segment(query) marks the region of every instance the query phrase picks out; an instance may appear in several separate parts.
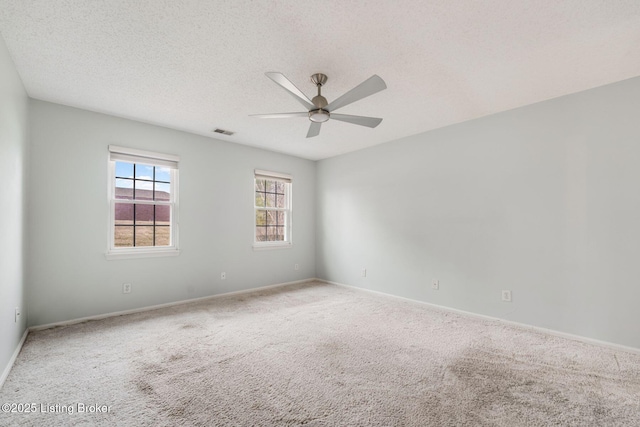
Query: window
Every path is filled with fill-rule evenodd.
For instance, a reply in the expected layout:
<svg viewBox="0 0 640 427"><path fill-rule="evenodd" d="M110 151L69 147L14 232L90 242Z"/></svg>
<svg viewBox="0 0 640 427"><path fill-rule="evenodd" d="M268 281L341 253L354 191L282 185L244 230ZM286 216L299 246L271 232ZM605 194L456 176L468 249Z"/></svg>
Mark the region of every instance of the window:
<svg viewBox="0 0 640 427"><path fill-rule="evenodd" d="M109 194L110 210L108 258L116 258L142 256L165 256L178 254L177 236L178 166L179 157L175 156L113 146L109 146Z"/></svg>
<svg viewBox="0 0 640 427"><path fill-rule="evenodd" d="M290 175L264 171L256 170L254 184L254 206L255 212L254 247L260 248L291 246L291 194L292 180Z"/></svg>

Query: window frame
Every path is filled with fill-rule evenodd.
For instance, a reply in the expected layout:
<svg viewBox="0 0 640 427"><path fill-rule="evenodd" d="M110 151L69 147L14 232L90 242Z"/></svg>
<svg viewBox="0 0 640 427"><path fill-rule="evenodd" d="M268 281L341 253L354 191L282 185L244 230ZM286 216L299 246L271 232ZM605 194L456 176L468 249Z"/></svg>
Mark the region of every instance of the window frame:
<svg viewBox="0 0 640 427"><path fill-rule="evenodd" d="M255 169L254 173L252 197L253 197L253 218L252 222L253 232L253 250L280 249L291 248L293 245L293 208L292 204L293 184L293 176L289 174L269 171L259 169ZM257 228L256 219L258 210L285 211L285 217L284 233L285 241L258 241L256 232ZM259 178L269 180L283 182L285 185L285 199L287 207L283 208L260 206L256 206L256 182Z"/></svg>
<svg viewBox="0 0 640 427"><path fill-rule="evenodd" d="M179 175L178 171L179 157L174 155L153 152L117 146L109 145L108 150L108 183L107 187L108 209L108 223L107 250L105 255L107 259L122 259L156 257L177 256L180 252L178 242L179 221L178 186ZM115 204L123 202L133 204L144 204L170 206L170 246L151 246L115 247ZM132 200L115 198L116 180L116 174L115 167L117 161L160 167L168 167L170 171L170 195L169 201L159 200Z"/></svg>

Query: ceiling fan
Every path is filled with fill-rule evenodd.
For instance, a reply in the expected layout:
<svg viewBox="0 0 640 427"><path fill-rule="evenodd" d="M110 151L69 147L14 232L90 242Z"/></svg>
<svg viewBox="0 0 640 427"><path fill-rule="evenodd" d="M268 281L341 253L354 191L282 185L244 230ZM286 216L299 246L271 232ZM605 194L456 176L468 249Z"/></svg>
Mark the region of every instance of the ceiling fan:
<svg viewBox="0 0 640 427"><path fill-rule="evenodd" d="M260 118L277 118L308 117L311 122L306 138L316 137L320 133L321 124L331 119L374 128L382 122L381 118L358 116L334 113L334 111L347 105L386 89L386 84L379 76L374 75L330 103L321 94L321 87L327 82L327 75L320 73L312 74L311 81L317 86L317 95L311 100L280 72L268 72L264 74L286 90L309 111L305 112L281 113L251 115Z"/></svg>

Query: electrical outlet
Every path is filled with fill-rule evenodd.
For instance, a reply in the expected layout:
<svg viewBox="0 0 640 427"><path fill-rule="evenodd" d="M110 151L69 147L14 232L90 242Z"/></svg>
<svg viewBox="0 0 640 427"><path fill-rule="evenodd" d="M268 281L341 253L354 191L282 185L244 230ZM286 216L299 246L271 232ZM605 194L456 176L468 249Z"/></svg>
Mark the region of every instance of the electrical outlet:
<svg viewBox="0 0 640 427"><path fill-rule="evenodd" d="M20 308L18 307L16 307L15 310L15 315L14 322L16 323L18 322L18 318L21 314Z"/></svg>
<svg viewBox="0 0 640 427"><path fill-rule="evenodd" d="M433 279L432 282L432 289L435 290L439 290L439 280L435 279Z"/></svg>
<svg viewBox="0 0 640 427"><path fill-rule="evenodd" d="M122 291L124 295L125 294L131 293L131 284L129 283L125 283L124 282L123 287Z"/></svg>
<svg viewBox="0 0 640 427"><path fill-rule="evenodd" d="M221 280L225 280L226 278L226 272L221 272Z"/></svg>
<svg viewBox="0 0 640 427"><path fill-rule="evenodd" d="M509 302L513 301L512 300L512 295L510 290L502 290L502 301Z"/></svg>
<svg viewBox="0 0 640 427"><path fill-rule="evenodd" d="M366 277L367 275L366 267L365 269L364 267L361 271L361 277Z"/></svg>
<svg viewBox="0 0 640 427"><path fill-rule="evenodd" d="M297 264L294 264L294 270L299 270L299 264L295 263Z"/></svg>

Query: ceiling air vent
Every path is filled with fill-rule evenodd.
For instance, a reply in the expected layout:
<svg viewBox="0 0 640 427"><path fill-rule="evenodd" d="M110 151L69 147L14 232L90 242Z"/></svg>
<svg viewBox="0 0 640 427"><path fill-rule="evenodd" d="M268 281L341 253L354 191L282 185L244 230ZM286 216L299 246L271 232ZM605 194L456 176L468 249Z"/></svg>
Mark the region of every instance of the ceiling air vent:
<svg viewBox="0 0 640 427"><path fill-rule="evenodd" d="M213 132L226 135L230 135L229 136L234 134L235 133L227 130L217 128L213 130Z"/></svg>

